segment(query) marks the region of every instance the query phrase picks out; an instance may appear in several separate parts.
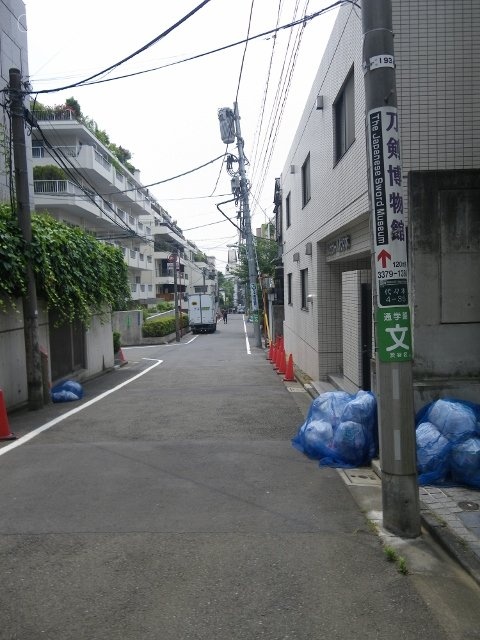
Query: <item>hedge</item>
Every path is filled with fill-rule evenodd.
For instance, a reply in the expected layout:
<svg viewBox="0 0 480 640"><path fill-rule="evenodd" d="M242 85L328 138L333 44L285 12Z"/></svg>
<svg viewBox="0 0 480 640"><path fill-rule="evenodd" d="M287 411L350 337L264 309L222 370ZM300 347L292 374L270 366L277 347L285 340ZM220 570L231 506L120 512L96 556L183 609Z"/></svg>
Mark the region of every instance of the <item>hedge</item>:
<svg viewBox="0 0 480 640"><path fill-rule="evenodd" d="M151 320L143 324L142 331L143 337L162 337L176 332L175 315ZM188 315L183 313L180 317L180 325L182 329L188 327Z"/></svg>

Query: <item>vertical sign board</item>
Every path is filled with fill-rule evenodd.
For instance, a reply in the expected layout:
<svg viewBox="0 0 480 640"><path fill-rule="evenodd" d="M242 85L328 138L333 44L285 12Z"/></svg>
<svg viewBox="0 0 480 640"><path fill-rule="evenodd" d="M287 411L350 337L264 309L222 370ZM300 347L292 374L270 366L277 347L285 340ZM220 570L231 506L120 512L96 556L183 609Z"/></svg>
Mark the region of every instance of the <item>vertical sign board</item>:
<svg viewBox="0 0 480 640"><path fill-rule="evenodd" d="M258 312L258 304L257 287L255 283L250 284L251 302L252 310Z"/></svg>
<svg viewBox="0 0 480 640"><path fill-rule="evenodd" d="M377 343L379 359L384 362L406 361L412 359L411 331L408 292L407 252L406 243L406 227L403 210L402 178L397 108L393 107L379 107L368 112L367 117L371 189L373 208L375 275L377 299Z"/></svg>

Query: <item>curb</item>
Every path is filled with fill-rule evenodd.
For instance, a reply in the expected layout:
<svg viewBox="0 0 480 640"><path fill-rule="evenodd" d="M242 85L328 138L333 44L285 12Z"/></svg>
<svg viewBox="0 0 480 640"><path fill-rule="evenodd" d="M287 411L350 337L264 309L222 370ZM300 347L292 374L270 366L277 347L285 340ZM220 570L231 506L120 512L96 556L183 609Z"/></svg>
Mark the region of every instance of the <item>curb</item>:
<svg viewBox="0 0 480 640"><path fill-rule="evenodd" d="M455 561L459 564L462 569L480 586L480 561L477 555L469 548L467 543L456 535L448 526L448 525L432 512L427 505L420 501L420 518L421 524L430 535L435 542ZM294 375L296 379L306 390L313 399L319 396L313 385L311 379L295 366ZM374 460L371 465L372 471L381 478L381 472L378 460Z"/></svg>
<svg viewBox="0 0 480 640"><path fill-rule="evenodd" d="M453 559L474 579L476 583L480 586L480 561L474 553L465 542L453 533L444 522L435 515L428 507L421 503L420 515L421 523L432 537L446 552Z"/></svg>

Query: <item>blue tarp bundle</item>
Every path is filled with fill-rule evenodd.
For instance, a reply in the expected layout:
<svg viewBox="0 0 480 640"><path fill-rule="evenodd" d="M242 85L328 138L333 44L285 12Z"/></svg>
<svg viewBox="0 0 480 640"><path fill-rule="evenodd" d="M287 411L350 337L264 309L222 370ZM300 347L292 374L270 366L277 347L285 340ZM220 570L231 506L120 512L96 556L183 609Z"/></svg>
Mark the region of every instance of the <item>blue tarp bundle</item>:
<svg viewBox="0 0 480 640"><path fill-rule="evenodd" d="M299 429L296 436L292 440L292 445L310 458L318 459L321 466L348 467L363 466L370 463L377 454L378 444L376 406L376 401L372 392L360 391L354 395L339 391L333 391L322 394L312 401L306 420Z"/></svg>
<svg viewBox="0 0 480 640"><path fill-rule="evenodd" d="M57 403L73 401L81 399L83 396L83 389L81 384L75 381L69 380L57 385L51 389L51 394L52 402Z"/></svg>
<svg viewBox="0 0 480 640"><path fill-rule="evenodd" d="M417 467L419 484L437 484L452 482L480 488L480 405L454 399L440 399L425 406L416 416Z"/></svg>

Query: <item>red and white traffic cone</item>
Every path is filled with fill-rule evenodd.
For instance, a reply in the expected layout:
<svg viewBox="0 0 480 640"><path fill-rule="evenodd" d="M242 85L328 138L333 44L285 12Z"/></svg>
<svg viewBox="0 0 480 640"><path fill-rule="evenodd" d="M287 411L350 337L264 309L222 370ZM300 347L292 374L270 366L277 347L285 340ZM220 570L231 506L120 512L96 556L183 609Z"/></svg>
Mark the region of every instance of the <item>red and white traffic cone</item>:
<svg viewBox="0 0 480 640"><path fill-rule="evenodd" d="M290 354L287 363L285 375L283 379L285 381L295 381L295 379L293 367L293 359L292 354Z"/></svg>
<svg viewBox="0 0 480 640"><path fill-rule="evenodd" d="M4 398L3 390L0 389L0 441L7 440L13 440L17 437L10 431Z"/></svg>

